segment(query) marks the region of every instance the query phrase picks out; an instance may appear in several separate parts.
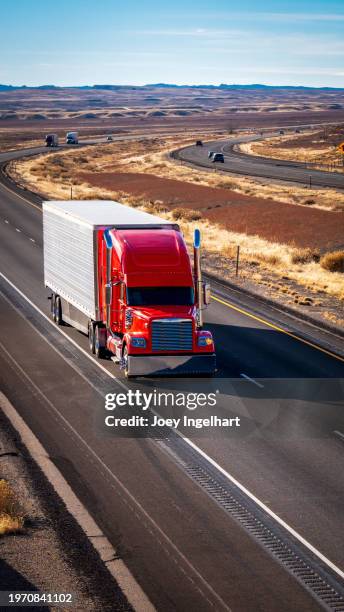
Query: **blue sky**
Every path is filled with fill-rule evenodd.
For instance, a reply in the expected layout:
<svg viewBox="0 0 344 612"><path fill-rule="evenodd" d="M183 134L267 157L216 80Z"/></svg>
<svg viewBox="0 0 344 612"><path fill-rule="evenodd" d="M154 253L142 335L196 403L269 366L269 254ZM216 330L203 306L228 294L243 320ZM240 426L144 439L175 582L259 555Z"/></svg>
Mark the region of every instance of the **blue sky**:
<svg viewBox="0 0 344 612"><path fill-rule="evenodd" d="M56 2L44 0L13 0L3 4L1 15L0 58L0 83L36 85L42 84L71 85L102 83L121 84L141 84L163 82L182 84L255 83L344 87L344 0L257 1L243 0L236 2L229 0L176 0L172 3L161 0L96 0L60 0Z"/></svg>

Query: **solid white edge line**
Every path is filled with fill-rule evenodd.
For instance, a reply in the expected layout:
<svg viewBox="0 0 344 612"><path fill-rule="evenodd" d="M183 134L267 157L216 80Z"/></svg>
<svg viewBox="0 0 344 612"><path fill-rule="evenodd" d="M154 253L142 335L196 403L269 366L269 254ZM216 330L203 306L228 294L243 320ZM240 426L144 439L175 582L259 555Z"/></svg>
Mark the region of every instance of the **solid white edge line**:
<svg viewBox="0 0 344 612"><path fill-rule="evenodd" d="M254 384L258 387L260 388L264 388L264 385L263 385L247 375L243 373L240 373L240 376L250 382Z"/></svg>
<svg viewBox="0 0 344 612"><path fill-rule="evenodd" d="M117 557L117 552L78 498L59 470L51 460L46 450L4 394L0 390L0 404L1 408L15 429L19 434L31 457L37 463L57 494L63 501L69 513L73 516L100 557L105 566L113 577L130 604L135 610L145 612L153 612L155 609L123 561Z"/></svg>
<svg viewBox="0 0 344 612"><path fill-rule="evenodd" d="M342 440L344 441L344 434L341 432L337 430L334 430L333 433Z"/></svg>
<svg viewBox="0 0 344 612"><path fill-rule="evenodd" d="M84 349L74 340L71 338L59 327L42 311L13 283L0 271L0 276L28 303L57 331L63 335L66 339L83 353L92 363L96 365L101 369L119 385L128 390L128 388L122 381L112 374L103 366L98 362Z"/></svg>
<svg viewBox="0 0 344 612"><path fill-rule="evenodd" d="M253 501L265 512L319 559L340 577L344 580L344 572L310 543L293 528L276 514L244 486L223 468L213 459L199 447L177 430L173 430L180 437L224 476L244 493L248 497ZM96 365L102 369L107 375L113 379L124 388L129 389L124 383L115 377L99 363L92 358L88 353L58 327L18 288L0 271L0 276L14 289L38 312L56 329L61 333Z"/></svg>

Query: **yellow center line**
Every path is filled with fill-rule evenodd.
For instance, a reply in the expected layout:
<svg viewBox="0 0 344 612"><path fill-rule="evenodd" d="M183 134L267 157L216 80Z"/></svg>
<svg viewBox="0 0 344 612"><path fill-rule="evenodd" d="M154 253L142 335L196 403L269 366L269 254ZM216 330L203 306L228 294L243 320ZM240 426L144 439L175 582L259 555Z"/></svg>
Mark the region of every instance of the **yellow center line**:
<svg viewBox="0 0 344 612"><path fill-rule="evenodd" d="M212 299L240 313L265 325L296 340L327 355L340 361L344 363L344 358L323 348L322 347L299 336L262 318L251 313L228 302L216 297L213 294Z"/></svg>

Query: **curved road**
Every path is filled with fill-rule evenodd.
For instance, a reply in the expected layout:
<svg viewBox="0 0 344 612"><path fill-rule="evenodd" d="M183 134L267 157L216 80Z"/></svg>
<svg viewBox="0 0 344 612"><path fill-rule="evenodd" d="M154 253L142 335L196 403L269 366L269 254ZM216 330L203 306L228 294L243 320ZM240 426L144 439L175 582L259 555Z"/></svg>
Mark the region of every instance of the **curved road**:
<svg viewBox="0 0 344 612"><path fill-rule="evenodd" d="M98 361L88 354L87 338L72 328L57 329L43 317L50 314L42 277L42 220L40 199L18 189L2 176L0 196L0 384L85 505L100 524L156 608L163 611L230 609L240 612L305 610L313 612L322 606L245 526L221 507L218 499L193 474L209 472L222 490L230 485L224 471L250 492L251 497L241 491L241 503L291 548L300 546L298 554L318 570L324 567L338 580L338 573L330 571L331 564L344 568L344 549L342 542L344 471L339 469L344 459L344 432L343 395L344 360L331 353L339 339L311 327L254 300L214 283L214 299L205 317L216 338L220 376L211 384L227 389L225 413L241 415L243 425L241 435L210 434L191 438L195 448L178 439L114 438L99 430L96 416L104 413L104 393L123 390L123 384L137 389L135 382L127 383L111 361ZM289 526L322 556L315 557L287 530ZM0 154L0 164L24 154ZM167 384L160 379L146 383L159 388ZM275 513L286 526L282 528L271 513ZM232 485L230 496L239 494ZM317 341L328 348L316 347Z"/></svg>
<svg viewBox="0 0 344 612"><path fill-rule="evenodd" d="M173 157L197 166L214 169L214 167L221 171L244 175L302 184L308 187L310 183L315 187L328 187L344 190L344 173L334 173L316 170L312 169L301 163L281 160L277 160L246 154L235 150L235 145L261 140L262 136L247 136L228 140L205 142L203 146L189 146L172 152ZM225 163L212 163L208 158L208 151L224 153ZM268 137L278 135L278 133L270 133Z"/></svg>

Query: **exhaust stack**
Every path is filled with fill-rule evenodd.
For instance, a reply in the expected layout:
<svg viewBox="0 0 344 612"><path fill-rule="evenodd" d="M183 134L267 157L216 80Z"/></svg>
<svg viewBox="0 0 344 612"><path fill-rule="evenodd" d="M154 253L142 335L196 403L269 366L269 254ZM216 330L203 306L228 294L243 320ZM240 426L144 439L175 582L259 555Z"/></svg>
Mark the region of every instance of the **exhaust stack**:
<svg viewBox="0 0 344 612"><path fill-rule="evenodd" d="M112 260L112 240L110 235L108 231L104 231L104 238L107 250L106 255L106 279L105 292L106 314L106 327L110 330L111 318L111 312L112 290L111 268Z"/></svg>
<svg viewBox="0 0 344 612"><path fill-rule="evenodd" d="M194 234L194 273L196 290L196 294L198 315L197 327L202 329L203 325L203 307L202 298L203 286L202 282L201 261L201 234L199 229L195 229Z"/></svg>

